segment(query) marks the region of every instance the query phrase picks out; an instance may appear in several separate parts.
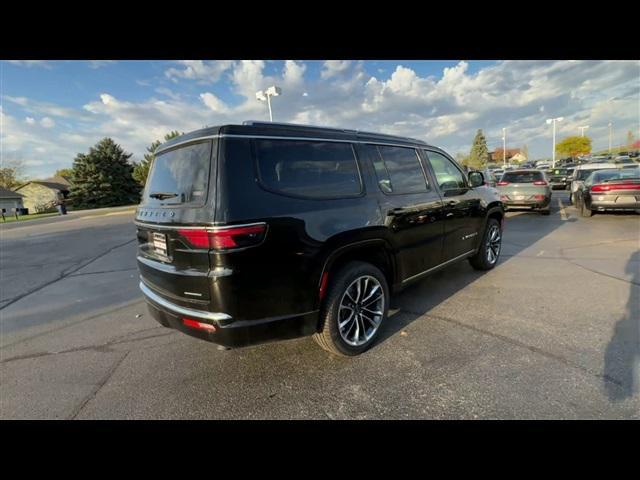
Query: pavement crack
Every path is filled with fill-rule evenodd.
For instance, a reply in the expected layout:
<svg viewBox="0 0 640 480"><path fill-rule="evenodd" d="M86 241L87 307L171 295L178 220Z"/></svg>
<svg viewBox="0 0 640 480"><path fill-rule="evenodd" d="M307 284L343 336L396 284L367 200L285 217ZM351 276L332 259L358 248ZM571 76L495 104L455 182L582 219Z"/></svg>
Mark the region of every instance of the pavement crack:
<svg viewBox="0 0 640 480"><path fill-rule="evenodd" d="M524 348L532 352L553 360L557 361L565 365L619 386L623 386L623 382L609 375L593 370L571 361L564 357L541 349L532 345L527 344L513 338L473 326L468 324L451 318L438 315L415 312L405 310L401 310L402 312L429 317L456 325L460 327L474 331L478 333L490 336L518 347Z"/></svg>
<svg viewBox="0 0 640 480"><path fill-rule="evenodd" d="M568 258L562 256L562 260L566 261L566 262L590 272L598 275L610 278L626 283L637 286L640 286L640 282L637 282L633 280L629 280L622 278L596 270L590 268L575 262Z"/></svg>
<svg viewBox="0 0 640 480"><path fill-rule="evenodd" d="M131 336L146 331L164 327L159 326L153 328L131 333L102 344L84 346L53 352L39 352L11 357L0 360L0 365L16 361L29 359L40 358L48 356L72 353L83 351L90 351L92 350L101 353L112 353L117 352L110 347L117 345L128 343L134 343L153 338L167 336L176 332L172 331L154 335L149 335L132 339L126 339L127 336Z"/></svg>
<svg viewBox="0 0 640 480"><path fill-rule="evenodd" d="M20 300L53 284L69 276L79 270L89 265L95 261L107 255L117 249L127 245L138 240L134 238L123 243L117 245L98 255L93 257L87 261L73 266L63 271L58 277L35 288L21 295L15 297L0 308L0 311Z"/></svg>
<svg viewBox="0 0 640 480"><path fill-rule="evenodd" d="M129 271L133 271L137 270L137 266L132 268L120 269L107 270L92 272L80 273L76 273L68 275L68 277L75 277L88 275L92 275L108 273L120 272Z"/></svg>
<svg viewBox="0 0 640 480"><path fill-rule="evenodd" d="M123 362L130 352L131 351L127 351L119 358L109 370L105 376L98 384L94 390L87 396L68 418L70 420L76 419L76 418L81 412L84 408L92 399L96 397L100 390L104 387L114 374L117 369Z"/></svg>

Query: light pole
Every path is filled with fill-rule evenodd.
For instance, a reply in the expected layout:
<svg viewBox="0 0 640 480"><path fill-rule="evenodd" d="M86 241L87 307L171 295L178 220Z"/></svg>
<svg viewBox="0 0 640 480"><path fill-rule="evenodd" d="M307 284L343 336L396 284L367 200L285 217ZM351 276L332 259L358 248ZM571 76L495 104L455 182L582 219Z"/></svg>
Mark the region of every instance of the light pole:
<svg viewBox="0 0 640 480"><path fill-rule="evenodd" d="M273 122L272 110L271 103L271 97L277 96L281 94L281 89L276 86L272 86L263 91L261 90L256 93L256 98L260 101L267 101L268 106L270 121Z"/></svg>
<svg viewBox="0 0 640 480"><path fill-rule="evenodd" d="M612 126L613 126L612 122L610 122L608 123L609 131L609 147L608 151L610 155L611 154L612 148Z"/></svg>
<svg viewBox="0 0 640 480"><path fill-rule="evenodd" d="M581 137L584 137L584 131L590 127L588 126L580 126L579 128L581 131Z"/></svg>
<svg viewBox="0 0 640 480"><path fill-rule="evenodd" d="M503 167L507 166L506 165L506 129L504 126L502 129L503 135L502 140L503 138Z"/></svg>
<svg viewBox="0 0 640 480"><path fill-rule="evenodd" d="M563 120L563 117L556 117L558 118L547 119L546 122L548 124L553 124L553 142L552 163L552 168L555 168L555 163L556 151L555 147L556 143L556 122L559 122Z"/></svg>

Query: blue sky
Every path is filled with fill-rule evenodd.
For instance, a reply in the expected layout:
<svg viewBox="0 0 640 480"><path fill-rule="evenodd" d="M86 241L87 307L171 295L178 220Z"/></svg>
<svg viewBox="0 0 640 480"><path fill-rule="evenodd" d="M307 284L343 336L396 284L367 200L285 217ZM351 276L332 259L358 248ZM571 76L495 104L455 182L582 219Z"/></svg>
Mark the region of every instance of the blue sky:
<svg viewBox="0 0 640 480"><path fill-rule="evenodd" d="M266 106L255 99L255 91L277 83L284 93L273 101L275 120L356 128L406 135L423 139L448 150L452 154L468 151L477 128L484 129L490 149L501 145L501 128L506 125L509 148L527 145L532 158L551 155L550 131L544 120L550 116L566 117L560 125L559 137L576 134L579 125L588 125L596 149L608 145L608 121L614 122L614 144L624 142L628 129L639 137L640 61L404 61L152 61L0 61L0 100L2 120L2 163L21 161L30 177L43 177L72 164L75 154L86 150L103 136L110 136L140 160L145 146L174 128L184 132L209 125L240 122L247 119L268 119Z"/></svg>

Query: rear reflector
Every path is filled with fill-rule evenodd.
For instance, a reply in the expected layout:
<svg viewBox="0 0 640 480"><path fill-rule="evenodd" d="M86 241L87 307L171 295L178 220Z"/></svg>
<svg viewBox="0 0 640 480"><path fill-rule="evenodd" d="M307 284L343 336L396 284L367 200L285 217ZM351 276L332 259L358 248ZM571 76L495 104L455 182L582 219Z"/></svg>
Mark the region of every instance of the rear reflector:
<svg viewBox="0 0 640 480"><path fill-rule="evenodd" d="M640 183L623 183L619 184L605 184L595 185L591 187L591 191L596 192L605 192L617 190L640 190Z"/></svg>
<svg viewBox="0 0 640 480"><path fill-rule="evenodd" d="M190 243L194 248L203 248L219 250L226 250L236 248L242 248L256 245L262 241L266 232L266 224L253 225L214 229L201 228L193 229L179 229L178 233Z"/></svg>
<svg viewBox="0 0 640 480"><path fill-rule="evenodd" d="M326 292L326 288L328 279L328 272L324 272L321 278L320 286L319 291L319 298L321 301L324 297Z"/></svg>
<svg viewBox="0 0 640 480"><path fill-rule="evenodd" d="M536 185L545 185L545 186L549 184L545 181L534 181L533 184Z"/></svg>
<svg viewBox="0 0 640 480"><path fill-rule="evenodd" d="M216 331L216 327L210 324L199 322L199 321L187 318L183 318L182 321L185 326L199 330L207 331L212 333Z"/></svg>
<svg viewBox="0 0 640 480"><path fill-rule="evenodd" d="M501 181L496 184L499 186L505 186L509 184L510 183L505 181Z"/></svg>

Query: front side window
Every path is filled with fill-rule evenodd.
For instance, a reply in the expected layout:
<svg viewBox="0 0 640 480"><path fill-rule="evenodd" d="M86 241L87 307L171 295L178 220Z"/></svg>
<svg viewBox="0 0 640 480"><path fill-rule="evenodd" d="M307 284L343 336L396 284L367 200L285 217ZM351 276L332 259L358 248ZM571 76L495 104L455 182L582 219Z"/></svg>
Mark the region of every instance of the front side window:
<svg viewBox="0 0 640 480"><path fill-rule="evenodd" d="M362 186L355 156L351 145L347 143L297 140L287 140L255 139L255 151L260 181L264 187L277 193L310 198L330 198L356 196L362 192Z"/></svg>
<svg viewBox="0 0 640 480"><path fill-rule="evenodd" d="M439 188L444 191L449 190L456 190L466 188L466 182L462 173L454 164L451 160L437 152L430 151L426 152L430 163L434 171Z"/></svg>
<svg viewBox="0 0 640 480"><path fill-rule="evenodd" d="M428 187L417 153L414 148L386 146L378 146L377 148L379 155L375 156L373 161L379 185L382 191L386 193L404 194L409 193L419 193L427 191Z"/></svg>

